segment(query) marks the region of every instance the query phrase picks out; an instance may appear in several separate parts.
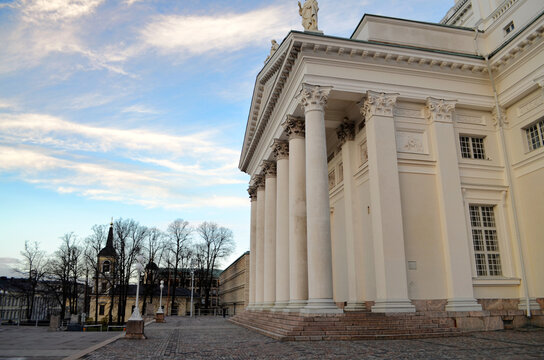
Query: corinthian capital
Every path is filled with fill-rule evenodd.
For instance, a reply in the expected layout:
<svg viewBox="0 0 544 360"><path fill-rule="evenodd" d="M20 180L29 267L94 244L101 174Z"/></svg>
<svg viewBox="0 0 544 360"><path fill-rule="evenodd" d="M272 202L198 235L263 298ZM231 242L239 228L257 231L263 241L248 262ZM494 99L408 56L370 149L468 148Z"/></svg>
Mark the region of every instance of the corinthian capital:
<svg viewBox="0 0 544 360"><path fill-rule="evenodd" d="M264 175L256 175L253 180L253 182L252 186L256 188L257 190L261 190L264 189L265 185L265 180Z"/></svg>
<svg viewBox="0 0 544 360"><path fill-rule="evenodd" d="M287 115L286 120L282 124L283 128L284 127L289 139L298 137L303 139L305 135L305 124L303 118L297 117L291 115Z"/></svg>
<svg viewBox="0 0 544 360"><path fill-rule="evenodd" d="M276 160L279 160L288 158L289 154L289 146L287 141L283 141L278 139L275 139L272 146L273 148L273 153Z"/></svg>
<svg viewBox="0 0 544 360"><path fill-rule="evenodd" d="M360 110L362 115L367 119L374 115L383 116L393 116L393 109L396 103L397 98L399 94L395 93L380 93L368 90L367 92L367 96Z"/></svg>
<svg viewBox="0 0 544 360"><path fill-rule="evenodd" d="M327 86L312 85L304 83L303 82L301 91L297 97L297 99L306 111L316 110L323 111L327 103L329 93L333 87Z"/></svg>
<svg viewBox="0 0 544 360"><path fill-rule="evenodd" d="M355 126L353 122L349 122L347 118L346 118L342 124L336 129L338 139L340 144L338 145L342 146L346 141L349 141L354 140L355 134Z"/></svg>
<svg viewBox="0 0 544 360"><path fill-rule="evenodd" d="M254 185L250 185L247 190L251 201L253 201L257 200L257 187Z"/></svg>
<svg viewBox="0 0 544 360"><path fill-rule="evenodd" d="M455 108L456 101L452 100L436 99L437 98L428 97L426 102L425 115L428 120L432 122L436 121L443 122L451 122L453 117L453 112Z"/></svg>
<svg viewBox="0 0 544 360"><path fill-rule="evenodd" d="M492 111L493 123L494 126L500 125L501 126L504 124L508 124L508 120L506 114L506 110L504 107L500 107L499 112L497 114L497 110L496 106L494 106Z"/></svg>
<svg viewBox="0 0 544 360"><path fill-rule="evenodd" d="M263 160L263 171L265 175L265 177L274 176L276 176L276 163L275 161L267 160Z"/></svg>

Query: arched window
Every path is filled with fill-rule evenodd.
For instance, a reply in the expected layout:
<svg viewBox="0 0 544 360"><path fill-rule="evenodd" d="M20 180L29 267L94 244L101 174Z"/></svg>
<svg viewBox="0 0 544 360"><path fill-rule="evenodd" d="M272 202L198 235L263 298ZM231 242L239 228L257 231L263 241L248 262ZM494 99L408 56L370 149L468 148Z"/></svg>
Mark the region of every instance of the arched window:
<svg viewBox="0 0 544 360"><path fill-rule="evenodd" d="M105 274L109 274L110 270L110 261L107 260L103 262L102 268L102 272Z"/></svg>

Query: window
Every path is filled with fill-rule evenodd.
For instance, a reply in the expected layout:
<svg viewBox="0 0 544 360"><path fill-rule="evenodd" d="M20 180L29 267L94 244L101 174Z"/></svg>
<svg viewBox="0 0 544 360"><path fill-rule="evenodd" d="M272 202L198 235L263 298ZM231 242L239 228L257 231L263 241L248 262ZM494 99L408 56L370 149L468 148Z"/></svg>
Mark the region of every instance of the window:
<svg viewBox="0 0 544 360"><path fill-rule="evenodd" d="M469 205L470 217L474 250L476 268L477 276L501 276L502 274L498 240L496 226L494 216L494 207L489 205Z"/></svg>
<svg viewBox="0 0 544 360"><path fill-rule="evenodd" d="M536 150L544 145L544 118L538 122L526 128L525 129L527 139L528 143L528 147L529 151Z"/></svg>
<svg viewBox="0 0 544 360"><path fill-rule="evenodd" d="M506 35L510 33L514 30L515 27L513 21L511 21L507 26L503 28L505 36Z"/></svg>
<svg viewBox="0 0 544 360"><path fill-rule="evenodd" d="M99 315L104 315L105 311L105 304L100 304L99 307Z"/></svg>
<svg viewBox="0 0 544 360"><path fill-rule="evenodd" d="M460 136L460 145L462 158L477 159L485 159L484 141L484 137Z"/></svg>
<svg viewBox="0 0 544 360"><path fill-rule="evenodd" d="M110 270L110 261L106 260L106 262L105 260L102 266L102 272L105 274L109 274Z"/></svg>

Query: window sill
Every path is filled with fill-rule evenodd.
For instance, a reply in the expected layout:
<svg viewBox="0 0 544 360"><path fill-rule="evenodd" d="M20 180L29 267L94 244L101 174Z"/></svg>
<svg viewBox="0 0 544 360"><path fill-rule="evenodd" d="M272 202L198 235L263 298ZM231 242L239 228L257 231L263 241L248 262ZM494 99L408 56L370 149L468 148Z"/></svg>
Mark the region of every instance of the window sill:
<svg viewBox="0 0 544 360"><path fill-rule="evenodd" d="M521 279L517 278L510 278L499 277L495 278L473 278L473 285L478 286L515 286L520 285L521 281Z"/></svg>

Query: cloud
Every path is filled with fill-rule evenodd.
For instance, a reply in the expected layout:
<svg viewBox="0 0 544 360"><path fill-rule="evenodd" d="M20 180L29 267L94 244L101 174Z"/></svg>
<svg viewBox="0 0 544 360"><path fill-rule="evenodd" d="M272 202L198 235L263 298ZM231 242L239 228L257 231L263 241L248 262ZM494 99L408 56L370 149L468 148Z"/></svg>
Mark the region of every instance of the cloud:
<svg viewBox="0 0 544 360"><path fill-rule="evenodd" d="M148 114L158 114L158 111L149 107L148 107L144 105L137 104L130 106L123 109L122 110L123 113L129 113Z"/></svg>
<svg viewBox="0 0 544 360"><path fill-rule="evenodd" d="M232 13L200 16L194 15L168 15L156 16L141 32L144 43L165 53L175 53L185 57L212 52L232 52L251 45L262 44L274 37L283 37L291 28L294 16L285 16L285 14L294 13L287 10L285 6L273 6L244 13Z"/></svg>
<svg viewBox="0 0 544 360"><path fill-rule="evenodd" d="M49 21L74 20L80 17L93 13L98 6L104 1L102 0L21 0L19 5L26 21L34 22Z"/></svg>
<svg viewBox="0 0 544 360"><path fill-rule="evenodd" d="M247 203L247 199L228 196L221 196L216 193L221 187L247 182L243 175L236 169L238 151L223 146L215 139L221 136L211 131L206 131L180 135L162 133L145 129L124 129L94 126L75 123L53 116L41 114L0 114L0 173L65 194L74 194L98 200L116 201L149 207L184 208L212 206L223 207L239 207Z"/></svg>
<svg viewBox="0 0 544 360"><path fill-rule="evenodd" d="M21 275L17 270L20 266L20 260L16 258L8 257L0 257L0 276L15 277L21 276Z"/></svg>
<svg viewBox="0 0 544 360"><path fill-rule="evenodd" d="M8 110L12 110L17 108L17 103L11 100L5 99L0 98L0 109Z"/></svg>

